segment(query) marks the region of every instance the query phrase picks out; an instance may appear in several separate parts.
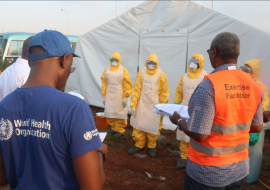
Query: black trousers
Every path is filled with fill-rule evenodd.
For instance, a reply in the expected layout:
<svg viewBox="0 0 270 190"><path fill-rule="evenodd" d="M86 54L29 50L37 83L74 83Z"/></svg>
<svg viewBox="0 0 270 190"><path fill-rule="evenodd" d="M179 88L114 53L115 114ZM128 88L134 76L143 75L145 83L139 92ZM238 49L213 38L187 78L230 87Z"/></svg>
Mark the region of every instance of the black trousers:
<svg viewBox="0 0 270 190"><path fill-rule="evenodd" d="M184 189L185 190L241 190L246 180L246 177L238 181L234 182L233 183L223 187L215 187L207 186L196 181L190 177L189 177L187 173L185 174Z"/></svg>

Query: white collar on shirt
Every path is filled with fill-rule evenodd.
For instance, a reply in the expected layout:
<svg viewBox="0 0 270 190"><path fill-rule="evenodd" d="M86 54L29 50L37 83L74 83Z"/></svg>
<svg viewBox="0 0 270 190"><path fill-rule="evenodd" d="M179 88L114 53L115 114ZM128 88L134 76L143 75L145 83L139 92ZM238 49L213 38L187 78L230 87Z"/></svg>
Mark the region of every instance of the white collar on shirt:
<svg viewBox="0 0 270 190"><path fill-rule="evenodd" d="M16 62L15 63L21 64L25 66L29 67L28 62L29 61L22 58L17 58Z"/></svg>

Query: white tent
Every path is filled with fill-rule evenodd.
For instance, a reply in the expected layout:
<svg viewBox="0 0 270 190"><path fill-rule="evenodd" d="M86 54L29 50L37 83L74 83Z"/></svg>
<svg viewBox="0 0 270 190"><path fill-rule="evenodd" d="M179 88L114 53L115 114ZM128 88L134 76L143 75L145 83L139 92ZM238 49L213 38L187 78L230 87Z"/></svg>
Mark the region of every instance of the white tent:
<svg viewBox="0 0 270 190"><path fill-rule="evenodd" d="M122 57L122 65L128 69L133 83L134 83L138 68L141 69L145 67L145 61L150 53L154 53L158 56L161 68L167 76L169 82L170 96L169 102L173 103L174 96L176 87L181 76L185 73L187 45L188 42L188 57L196 53L201 53L205 58L205 64L204 68L209 74L213 69L210 63L206 50L210 48L210 44L213 38L219 33L226 31L235 33L240 37L241 43L241 52L238 63L241 65L246 61L250 59L261 59L262 63L260 80L270 89L270 51L270 34L264 32L230 17L191 1L147 1L116 18L80 36L78 42L75 52L83 58L75 60L76 70L69 78L66 88L67 92L74 90L78 92L84 96L88 104L99 107L103 107L101 92L101 76L103 72L109 65L109 57L116 51L120 53Z"/></svg>

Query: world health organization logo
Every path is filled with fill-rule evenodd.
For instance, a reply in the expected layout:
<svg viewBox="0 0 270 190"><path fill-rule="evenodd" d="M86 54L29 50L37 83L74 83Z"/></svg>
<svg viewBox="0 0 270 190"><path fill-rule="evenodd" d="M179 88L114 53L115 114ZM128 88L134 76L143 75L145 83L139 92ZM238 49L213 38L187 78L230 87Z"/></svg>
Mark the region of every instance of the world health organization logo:
<svg viewBox="0 0 270 190"><path fill-rule="evenodd" d="M87 131L84 135L85 140L91 140L93 136L97 136L98 134L98 132L96 128L95 130L89 131Z"/></svg>
<svg viewBox="0 0 270 190"><path fill-rule="evenodd" d="M91 140L92 138L92 134L90 130L88 133L87 131L84 135L85 140Z"/></svg>
<svg viewBox="0 0 270 190"><path fill-rule="evenodd" d="M5 140L9 140L12 135L13 132L13 128L12 124L9 120L5 120L2 118L0 122L0 139L1 141Z"/></svg>

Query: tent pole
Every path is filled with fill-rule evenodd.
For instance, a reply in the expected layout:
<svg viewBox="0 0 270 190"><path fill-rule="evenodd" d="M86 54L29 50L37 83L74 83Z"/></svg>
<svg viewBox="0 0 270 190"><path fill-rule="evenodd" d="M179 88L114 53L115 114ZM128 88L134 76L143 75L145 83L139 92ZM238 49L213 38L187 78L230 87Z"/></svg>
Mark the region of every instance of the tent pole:
<svg viewBox="0 0 270 190"><path fill-rule="evenodd" d="M212 9L214 9L214 0L212 0Z"/></svg>
<svg viewBox="0 0 270 190"><path fill-rule="evenodd" d="M186 62L185 69L185 73L187 73L188 63L188 51L189 37L189 30L187 30L187 42L186 55Z"/></svg>
<svg viewBox="0 0 270 190"><path fill-rule="evenodd" d="M140 32L141 32L139 29L139 40L138 53L138 61L137 70L137 74L139 72L139 68L140 58Z"/></svg>

